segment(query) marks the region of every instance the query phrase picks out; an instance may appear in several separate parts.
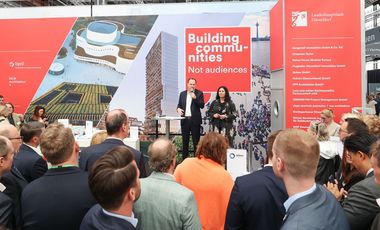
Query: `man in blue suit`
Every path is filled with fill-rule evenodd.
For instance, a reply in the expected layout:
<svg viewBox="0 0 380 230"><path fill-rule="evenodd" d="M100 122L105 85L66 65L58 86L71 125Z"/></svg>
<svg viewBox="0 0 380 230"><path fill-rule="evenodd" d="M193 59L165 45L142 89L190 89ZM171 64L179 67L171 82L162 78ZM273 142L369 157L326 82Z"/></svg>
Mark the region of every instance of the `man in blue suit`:
<svg viewBox="0 0 380 230"><path fill-rule="evenodd" d="M140 178L146 177L144 158L142 154L137 150L131 147L124 144L123 140L129 136L129 120L126 111L119 109L115 109L108 113L105 120L107 132L108 136L106 140L100 144L95 145L85 148L81 151L80 156L79 165L82 170L86 171L90 171L91 167L95 162L97 160L107 152L113 148L120 145L128 147L134 155L134 158L137 164L140 171Z"/></svg>
<svg viewBox="0 0 380 230"><path fill-rule="evenodd" d="M134 216L132 211L133 205L140 195L141 191L139 176L139 172L133 155L129 148L125 146L119 146L114 148L101 157L95 164L89 175L89 183L91 191L98 203L89 210L81 222L80 230L107 230L111 229L120 230L134 230L138 221Z"/></svg>
<svg viewBox="0 0 380 230"><path fill-rule="evenodd" d="M47 163L39 154L37 148L40 142L40 136L44 127L44 124L40 122L29 122L31 123L24 124L21 129L20 133L23 139L23 143L20 147L19 153L14 157L14 163L16 167L27 181L30 182L44 175L47 170Z"/></svg>
<svg viewBox="0 0 380 230"><path fill-rule="evenodd" d="M285 185L289 197L284 204L286 210L286 214L284 218L284 223L281 229L291 230L304 229L316 229L345 230L350 228L347 218L342 208L333 195L322 186L315 183L315 175L320 155L319 150L319 145L315 137L312 136L304 131L295 129L289 129L280 132L274 143L273 150L273 168L276 176L282 179Z"/></svg>
<svg viewBox="0 0 380 230"><path fill-rule="evenodd" d="M227 210L225 226L225 230L243 230L280 229L285 212L283 204L288 197L285 187L282 181L274 175L272 164L273 153L272 152L272 147L275 139L279 132L279 130L268 137L267 163L263 169L241 177L238 177L235 182L230 198Z"/></svg>

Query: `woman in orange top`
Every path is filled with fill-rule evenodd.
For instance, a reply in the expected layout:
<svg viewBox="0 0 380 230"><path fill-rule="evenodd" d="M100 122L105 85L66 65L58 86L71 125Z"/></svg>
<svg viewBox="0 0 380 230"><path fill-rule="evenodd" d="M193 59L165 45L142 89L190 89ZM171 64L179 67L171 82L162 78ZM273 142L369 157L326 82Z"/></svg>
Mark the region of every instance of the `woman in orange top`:
<svg viewBox="0 0 380 230"><path fill-rule="evenodd" d="M211 132L207 134L203 137L198 145L195 158L187 158L177 167L174 174L178 182L194 192L196 200L198 206L198 210L203 230L219 230L224 229L224 225L227 207L233 185L233 181L231 177L224 167L228 145L228 141L223 135Z"/></svg>

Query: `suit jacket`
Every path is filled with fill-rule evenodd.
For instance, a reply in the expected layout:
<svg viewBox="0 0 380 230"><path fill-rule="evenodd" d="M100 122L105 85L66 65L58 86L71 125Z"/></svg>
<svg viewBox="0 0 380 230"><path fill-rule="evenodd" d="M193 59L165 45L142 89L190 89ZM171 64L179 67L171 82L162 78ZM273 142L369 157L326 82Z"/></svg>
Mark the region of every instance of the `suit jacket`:
<svg viewBox="0 0 380 230"><path fill-rule="evenodd" d="M2 192L6 195L11 198L13 207L12 216L10 223L11 223L11 229L21 229L21 195L23 190L27 185L28 183L22 175L17 169L14 165L13 165L10 172L9 172L5 174L1 177L0 182L7 188Z"/></svg>
<svg viewBox="0 0 380 230"><path fill-rule="evenodd" d="M83 220L80 226L80 230L133 230L135 229L133 225L127 221L116 217L110 216L104 213L101 206L98 204L96 204L89 210L83 219Z"/></svg>
<svg viewBox="0 0 380 230"><path fill-rule="evenodd" d="M286 214L284 219L284 223L281 229L286 230L303 230L307 229L310 230L319 229L323 230L327 229L332 230L349 230L350 228L347 218L342 208L333 195L322 186L317 184L315 191L294 201L290 206Z"/></svg>
<svg viewBox="0 0 380 230"><path fill-rule="evenodd" d="M228 205L225 226L225 230L249 229L250 230L273 229L271 230L280 229L285 212L283 204L288 197L285 187L282 181L275 176L271 166L267 166L260 170L244 176L237 178L234 185Z"/></svg>
<svg viewBox="0 0 380 230"><path fill-rule="evenodd" d="M375 182L374 176L372 172L363 180L352 186L348 192L347 198L343 201L343 207L345 211L349 221L352 230L360 229L361 230L370 229L372 222L376 215L380 212L380 208L377 204L376 199L380 197L380 188Z"/></svg>
<svg viewBox="0 0 380 230"><path fill-rule="evenodd" d="M22 144L18 153L14 158L14 163L16 167L27 181L30 182L42 176L47 170L47 164L45 160L36 152L30 147L24 144Z"/></svg>
<svg viewBox="0 0 380 230"><path fill-rule="evenodd" d="M122 145L128 147L132 152L134 154L135 160L140 171L140 178L142 178L146 177L146 175L144 159L143 155L137 150L129 146L125 145L125 144L122 140L113 138L108 138L103 142L99 144L91 146L88 147L83 149L80 154L79 165L81 169L85 171L89 171L95 162L97 160L107 152L113 148Z"/></svg>
<svg viewBox="0 0 380 230"><path fill-rule="evenodd" d="M23 230L29 230L33 229L38 230L50 229L59 230L75 230L79 229L82 220L87 212L96 202L90 191L88 183L88 173L82 171L77 167L62 167L49 169L43 176L30 183L23 191L21 201L22 208Z"/></svg>
<svg viewBox="0 0 380 230"><path fill-rule="evenodd" d="M141 184L141 193L140 197L133 207L134 213L139 221L138 222L137 229L145 230L152 229L160 229L171 230L184 229L193 230L202 229L199 218L197 206L193 192L175 181L174 177L163 173L153 172L149 177L140 180Z"/></svg>
<svg viewBox="0 0 380 230"><path fill-rule="evenodd" d="M13 206L11 198L10 198L6 195L4 193L0 192L0 228L3 227L12 228L12 222L11 224L12 216Z"/></svg>
<svg viewBox="0 0 380 230"><path fill-rule="evenodd" d="M194 125L200 125L202 122L201 113L200 109L204 108L204 99L203 92L199 90L195 89L194 94L195 92L196 99L192 99L191 107L191 115L192 113L191 119ZM180 108L184 110L184 114L185 116L187 92L186 90L180 93L179 101L177 107L178 108ZM185 120L181 120L181 125L183 125L184 121Z"/></svg>

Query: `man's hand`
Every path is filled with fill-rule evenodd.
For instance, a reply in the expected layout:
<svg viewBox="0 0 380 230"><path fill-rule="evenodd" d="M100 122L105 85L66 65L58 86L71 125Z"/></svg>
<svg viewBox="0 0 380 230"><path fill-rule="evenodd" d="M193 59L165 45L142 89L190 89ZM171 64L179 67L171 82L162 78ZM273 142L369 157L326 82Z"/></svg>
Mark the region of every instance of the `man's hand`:
<svg viewBox="0 0 380 230"><path fill-rule="evenodd" d="M184 110L180 108L177 108L177 113L179 116L183 116L184 112Z"/></svg>
<svg viewBox="0 0 380 230"><path fill-rule="evenodd" d="M214 114L213 117L217 119L221 116L218 114Z"/></svg>
<svg viewBox="0 0 380 230"><path fill-rule="evenodd" d="M222 120L226 119L228 117L225 115L221 115L218 117Z"/></svg>
<svg viewBox="0 0 380 230"><path fill-rule="evenodd" d="M192 99L196 99L196 96L194 92L192 92L194 91L190 92L190 97L191 95Z"/></svg>

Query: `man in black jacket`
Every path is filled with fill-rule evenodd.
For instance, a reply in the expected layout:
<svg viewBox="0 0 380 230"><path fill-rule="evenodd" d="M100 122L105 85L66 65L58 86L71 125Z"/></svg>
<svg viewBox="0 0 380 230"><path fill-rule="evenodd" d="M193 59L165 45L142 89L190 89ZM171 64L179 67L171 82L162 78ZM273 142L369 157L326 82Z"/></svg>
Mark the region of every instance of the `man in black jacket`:
<svg viewBox="0 0 380 230"><path fill-rule="evenodd" d="M88 183L88 173L79 169L78 162L79 146L75 141L71 128L66 128L60 124L52 124L47 127L45 131L41 134L41 142L40 144L41 150L46 159L52 164L51 168L41 177L33 181L23 189L21 200L21 205L23 225L22 230L39 230L43 229L66 230L78 230L81 222L86 213L96 202L90 191Z"/></svg>
<svg viewBox="0 0 380 230"><path fill-rule="evenodd" d="M201 113L200 109L204 108L204 99L203 92L196 89L196 80L193 78L189 78L187 85L187 90L181 92L180 94L179 101L177 107L177 113L186 119L181 120L181 124L182 140L183 144L182 149L182 155L183 159L187 158L189 153L189 142L190 132L191 132L194 149L195 150L200 138L200 129L202 121Z"/></svg>
<svg viewBox="0 0 380 230"><path fill-rule="evenodd" d="M31 123L24 124L21 129L20 133L23 139L23 143L20 148L19 152L14 159L14 163L16 167L27 181L30 182L42 176L47 170L47 162L39 155L39 151L37 148L40 142L40 136L44 127L44 124L40 122L29 122Z"/></svg>

